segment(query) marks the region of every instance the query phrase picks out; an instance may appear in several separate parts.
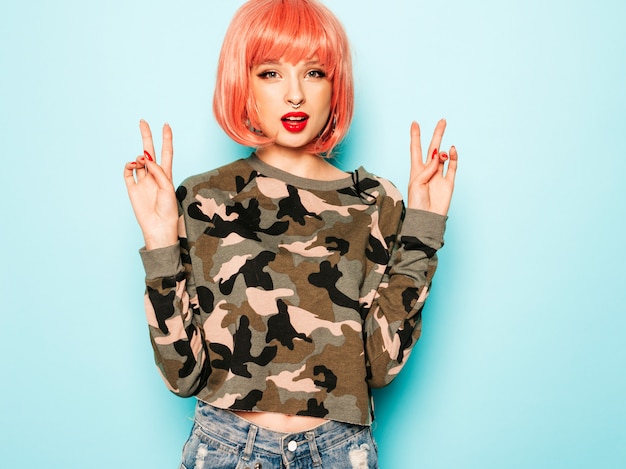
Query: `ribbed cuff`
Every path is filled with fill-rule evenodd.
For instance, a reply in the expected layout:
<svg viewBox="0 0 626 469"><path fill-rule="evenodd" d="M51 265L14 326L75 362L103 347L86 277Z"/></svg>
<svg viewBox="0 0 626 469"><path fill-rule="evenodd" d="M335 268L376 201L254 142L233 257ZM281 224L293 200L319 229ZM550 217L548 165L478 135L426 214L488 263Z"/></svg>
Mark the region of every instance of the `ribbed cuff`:
<svg viewBox="0 0 626 469"><path fill-rule="evenodd" d="M178 243L171 246L150 250L146 250L144 246L139 251L143 264L147 279L152 279L164 277L173 276L182 270L180 247Z"/></svg>
<svg viewBox="0 0 626 469"><path fill-rule="evenodd" d="M405 236L414 236L423 240L430 239L436 242L443 242L443 236L445 231L447 216L443 216L435 213L422 210L407 208L404 221L402 226L400 235Z"/></svg>

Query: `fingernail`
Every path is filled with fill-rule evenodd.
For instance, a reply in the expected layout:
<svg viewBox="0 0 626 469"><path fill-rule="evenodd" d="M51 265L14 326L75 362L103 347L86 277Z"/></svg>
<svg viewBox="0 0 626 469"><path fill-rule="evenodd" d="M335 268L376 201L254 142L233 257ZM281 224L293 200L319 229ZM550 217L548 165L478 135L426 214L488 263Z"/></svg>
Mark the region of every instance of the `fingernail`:
<svg viewBox="0 0 626 469"><path fill-rule="evenodd" d="M144 150L144 154L149 161L153 161L153 159L149 152L148 152Z"/></svg>
<svg viewBox="0 0 626 469"><path fill-rule="evenodd" d="M436 159L435 158L438 152L436 148L433 151L432 155L432 159Z"/></svg>

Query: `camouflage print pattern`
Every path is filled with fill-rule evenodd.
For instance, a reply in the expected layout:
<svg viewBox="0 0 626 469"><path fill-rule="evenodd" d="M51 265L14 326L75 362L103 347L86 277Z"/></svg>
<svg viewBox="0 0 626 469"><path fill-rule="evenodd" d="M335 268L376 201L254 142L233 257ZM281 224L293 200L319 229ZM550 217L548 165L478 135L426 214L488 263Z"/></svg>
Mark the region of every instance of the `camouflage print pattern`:
<svg viewBox="0 0 626 469"><path fill-rule="evenodd" d="M179 246L141 252L147 275L146 310L156 362L168 387L179 396L195 396L216 407L235 410L264 411L319 417L363 425L372 423L370 389L387 385L401 370L421 332L421 313L436 266L436 251L442 246L445 217L423 211L405 210L399 191L387 181L360 168L340 181L320 181L300 178L267 165L254 155L187 180L176 190L181 209Z"/></svg>

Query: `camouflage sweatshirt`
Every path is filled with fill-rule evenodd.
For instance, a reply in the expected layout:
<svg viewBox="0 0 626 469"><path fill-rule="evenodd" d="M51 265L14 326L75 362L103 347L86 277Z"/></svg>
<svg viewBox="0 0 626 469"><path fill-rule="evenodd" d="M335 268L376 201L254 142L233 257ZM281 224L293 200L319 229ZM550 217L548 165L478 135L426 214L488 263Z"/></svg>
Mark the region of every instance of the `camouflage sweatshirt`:
<svg viewBox="0 0 626 469"><path fill-rule="evenodd" d="M372 420L370 389L387 385L401 370L421 332L421 313L436 266L436 252L443 244L445 217L419 210L405 209L399 192L391 183L360 168L342 180L320 181L298 177L265 164L254 155L184 181L176 192L180 206L179 245L141 252L146 274L145 305L156 363L168 387L179 396L194 396L216 407L234 410L263 411L319 417L368 426Z"/></svg>

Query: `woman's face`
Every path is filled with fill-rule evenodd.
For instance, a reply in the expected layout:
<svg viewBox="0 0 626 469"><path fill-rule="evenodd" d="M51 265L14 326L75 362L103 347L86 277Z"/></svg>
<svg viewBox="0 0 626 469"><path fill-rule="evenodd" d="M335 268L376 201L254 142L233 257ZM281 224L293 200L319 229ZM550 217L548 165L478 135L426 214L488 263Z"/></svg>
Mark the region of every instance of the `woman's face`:
<svg viewBox="0 0 626 469"><path fill-rule="evenodd" d="M292 64L283 60L265 63L253 67L251 71L251 83L253 96L257 106L261 130L267 136L275 140L277 145L289 148L302 148L318 136L328 121L331 106L332 84L327 78L325 68L315 57Z"/></svg>

